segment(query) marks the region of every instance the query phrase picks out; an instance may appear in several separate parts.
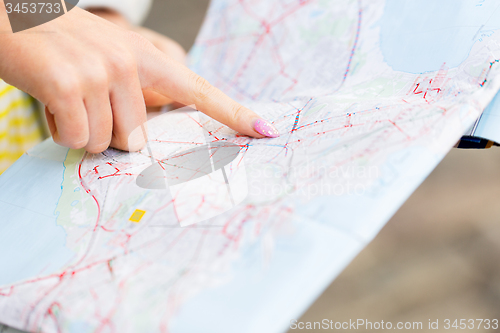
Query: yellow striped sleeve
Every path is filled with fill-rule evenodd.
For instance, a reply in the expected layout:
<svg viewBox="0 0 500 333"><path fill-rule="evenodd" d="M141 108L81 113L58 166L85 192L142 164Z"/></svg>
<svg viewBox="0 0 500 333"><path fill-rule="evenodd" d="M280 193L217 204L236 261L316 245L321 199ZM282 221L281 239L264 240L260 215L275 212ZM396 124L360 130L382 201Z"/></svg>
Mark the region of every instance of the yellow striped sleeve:
<svg viewBox="0 0 500 333"><path fill-rule="evenodd" d="M40 119L33 99L26 94L0 80L0 175L26 151L43 140L43 130L41 126Z"/></svg>

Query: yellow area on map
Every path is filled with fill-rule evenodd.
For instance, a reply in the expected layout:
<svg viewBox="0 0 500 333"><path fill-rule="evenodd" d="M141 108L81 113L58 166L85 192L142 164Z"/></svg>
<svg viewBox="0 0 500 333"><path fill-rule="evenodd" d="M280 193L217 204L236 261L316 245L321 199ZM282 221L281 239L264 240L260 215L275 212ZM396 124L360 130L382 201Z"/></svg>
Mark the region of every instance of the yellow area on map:
<svg viewBox="0 0 500 333"><path fill-rule="evenodd" d="M129 219L132 222L139 223L143 217L146 212L142 210L136 209Z"/></svg>

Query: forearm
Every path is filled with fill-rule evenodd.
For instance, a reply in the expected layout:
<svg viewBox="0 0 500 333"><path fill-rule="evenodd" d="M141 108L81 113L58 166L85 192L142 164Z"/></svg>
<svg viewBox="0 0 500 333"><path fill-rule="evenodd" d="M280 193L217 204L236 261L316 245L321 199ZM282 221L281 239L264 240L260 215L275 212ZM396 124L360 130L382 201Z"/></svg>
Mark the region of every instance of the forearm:
<svg viewBox="0 0 500 333"><path fill-rule="evenodd" d="M4 2L4 0L0 0L0 35L9 34L12 32L9 19L7 13ZM4 39L2 38L0 38L0 39ZM1 48L1 43L0 46Z"/></svg>

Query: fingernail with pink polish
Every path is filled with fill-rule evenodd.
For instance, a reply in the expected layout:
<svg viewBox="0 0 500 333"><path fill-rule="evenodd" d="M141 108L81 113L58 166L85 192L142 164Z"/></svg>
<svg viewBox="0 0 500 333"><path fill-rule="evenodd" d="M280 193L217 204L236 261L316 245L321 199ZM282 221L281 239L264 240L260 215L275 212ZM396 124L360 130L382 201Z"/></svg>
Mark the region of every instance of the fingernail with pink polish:
<svg viewBox="0 0 500 333"><path fill-rule="evenodd" d="M269 122L265 120L261 119L256 119L253 126L255 131L262 135L267 136L265 137L275 138L280 136L279 131Z"/></svg>

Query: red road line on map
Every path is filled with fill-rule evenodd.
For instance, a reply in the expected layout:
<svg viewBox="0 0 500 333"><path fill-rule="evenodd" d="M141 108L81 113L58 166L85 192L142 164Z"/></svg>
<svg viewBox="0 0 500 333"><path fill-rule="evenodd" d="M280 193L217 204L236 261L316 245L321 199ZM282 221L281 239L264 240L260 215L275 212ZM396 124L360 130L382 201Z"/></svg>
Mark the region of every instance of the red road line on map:
<svg viewBox="0 0 500 333"><path fill-rule="evenodd" d="M393 121L389 119L387 121L389 122L397 128L401 133L407 137L407 139L411 139L411 137Z"/></svg>
<svg viewBox="0 0 500 333"><path fill-rule="evenodd" d="M12 286L8 289L10 290L6 293L0 292L0 296L9 297L13 294L14 286Z"/></svg>
<svg viewBox="0 0 500 333"><path fill-rule="evenodd" d="M358 0L359 11L358 12L358 21L356 34L354 43L352 48L351 51L348 63L342 82L340 86L341 88L347 78L348 73L349 73L352 61L353 58L359 41L361 27L362 17L362 5L361 0Z"/></svg>
<svg viewBox="0 0 500 333"><path fill-rule="evenodd" d="M91 193L90 189L89 188L88 190L84 184L83 179L81 174L81 170L82 164L86 155L86 153L78 165L78 174L81 186L92 198L95 202L97 206L98 211L97 216L96 223L94 227L94 232L97 229L100 218L101 210L100 205L96 197Z"/></svg>

